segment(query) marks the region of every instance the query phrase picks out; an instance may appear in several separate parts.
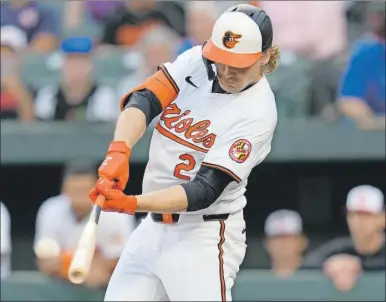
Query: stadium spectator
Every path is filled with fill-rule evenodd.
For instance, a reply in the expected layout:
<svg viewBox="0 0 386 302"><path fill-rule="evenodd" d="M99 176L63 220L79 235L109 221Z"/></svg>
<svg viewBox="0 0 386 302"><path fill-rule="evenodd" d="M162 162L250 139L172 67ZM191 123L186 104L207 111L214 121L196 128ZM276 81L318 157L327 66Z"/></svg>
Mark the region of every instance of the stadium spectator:
<svg viewBox="0 0 386 302"><path fill-rule="evenodd" d="M328 59L340 53L345 49L346 43L346 32L345 9L344 2L338 1L260 1L259 6L266 10L270 16L275 30L274 44L280 45L282 53L291 52L301 56L306 56L313 59Z"/></svg>
<svg viewBox="0 0 386 302"><path fill-rule="evenodd" d="M350 233L350 238L338 238L331 241L311 252L306 256L303 264L304 268L322 268L324 272L341 291L349 291L354 287L362 271L385 270L386 249L385 248L385 221L384 198L383 194L378 188L368 185L362 185L352 188L348 194L346 203L347 215L347 222Z"/></svg>
<svg viewBox="0 0 386 302"><path fill-rule="evenodd" d="M12 119L19 118L23 121L29 121L34 119L33 103L33 99L31 95L21 79L20 74L20 56L27 44L27 40L23 31L13 26L8 25L6 26L1 26L1 80L0 91L1 113L0 115L2 119Z"/></svg>
<svg viewBox="0 0 386 302"><path fill-rule="evenodd" d="M58 86L51 85L43 87L37 91L35 102L35 114L39 119L46 120L60 120L83 121L95 122L115 120L119 113L118 99L112 88L98 85L94 80L92 74L92 61L93 47L92 42L89 38L83 37L71 37L63 41L61 48L63 52L64 60L61 72L61 80Z"/></svg>
<svg viewBox="0 0 386 302"><path fill-rule="evenodd" d="M353 122L360 128L385 130L385 92L386 88L385 67L386 62L385 59L386 50L385 45L385 3L377 3L373 2L370 8L369 17L369 22L371 26L371 34L358 42L354 48L346 70L341 81L339 100L339 108L344 117Z"/></svg>
<svg viewBox="0 0 386 302"><path fill-rule="evenodd" d="M43 5L37 1L19 0L11 0L7 1L1 1L1 25L12 25L21 29L26 34L30 51L43 52L49 52L57 49L59 40L60 30L60 19L57 11L51 7Z"/></svg>
<svg viewBox="0 0 386 302"><path fill-rule="evenodd" d="M266 233L265 247L271 260L271 269L275 275L282 277L286 277L290 276L300 268L302 264L303 254L307 247L308 241L306 237L303 233L302 220L299 214L295 211L282 209L284 210L278 210L270 214L266 220L265 225L265 235Z"/></svg>
<svg viewBox="0 0 386 302"><path fill-rule="evenodd" d="M214 1L190 1L185 4L186 24L187 37L182 41L177 52L177 56L196 45L202 45L210 36L215 22L220 13L221 13L218 6Z"/></svg>
<svg viewBox="0 0 386 302"><path fill-rule="evenodd" d="M118 8L109 15L106 20L101 43L106 44L122 46L134 46L140 39L142 34L151 28L158 25L165 25L171 28L181 35L184 35L184 12L179 4L171 1L141 0L133 0L129 1L124 1L124 5Z"/></svg>
<svg viewBox="0 0 386 302"><path fill-rule="evenodd" d="M122 6L122 1L93 1L88 0L84 1L68 1L66 2L64 19L65 25L67 29L76 29L86 20L88 14L96 23L102 23L111 12L115 9Z"/></svg>
<svg viewBox="0 0 386 302"><path fill-rule="evenodd" d="M72 164L67 167L64 179L61 195L51 197L42 204L37 214L34 247L38 267L42 272L51 276L67 279L68 271L72 257L89 216L92 206L88 198L89 191L96 179L96 168L84 164ZM134 227L134 217L117 213L103 213L100 217L96 250L89 276L85 283L86 286L95 288L106 286L127 239Z"/></svg>
<svg viewBox="0 0 386 302"><path fill-rule="evenodd" d="M1 219L0 221L1 223L0 229L1 233L1 247L0 245L1 253L1 279L5 279L10 275L11 271L11 232L10 215L5 205L0 201Z"/></svg>
<svg viewBox="0 0 386 302"><path fill-rule="evenodd" d="M118 87L119 94L123 96L155 72L160 64L173 61L175 59L176 47L178 45L179 37L173 30L165 26L157 26L145 33L137 45L138 52L140 56L141 65L137 68L137 72L121 80Z"/></svg>
<svg viewBox="0 0 386 302"><path fill-rule="evenodd" d="M337 120L337 111L332 104L336 102L336 96L339 78L342 72L341 61L347 46L347 22L345 13L347 8L344 1L260 1L259 5L269 13L275 30L274 43L280 45L281 51L281 66L290 68L295 71L283 73L283 77L280 81L285 83L279 83L277 91L286 96L291 102L287 101L285 106L289 108L289 113L293 110L299 111L298 115L321 116L328 120ZM287 82L291 82L295 72L298 80L293 83L293 87L286 88L290 92L286 92L283 88Z"/></svg>

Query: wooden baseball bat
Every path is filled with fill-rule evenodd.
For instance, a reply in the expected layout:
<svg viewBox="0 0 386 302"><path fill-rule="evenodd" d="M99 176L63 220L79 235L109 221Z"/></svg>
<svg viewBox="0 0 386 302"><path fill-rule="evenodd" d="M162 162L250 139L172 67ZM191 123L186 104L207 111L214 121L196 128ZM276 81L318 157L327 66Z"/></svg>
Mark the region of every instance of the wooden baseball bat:
<svg viewBox="0 0 386 302"><path fill-rule="evenodd" d="M97 231L99 219L105 199L105 196L99 195L93 208L91 214L82 234L78 244L77 250L76 250L71 263L68 274L68 277L71 282L77 284L81 284L87 279L95 251L96 245Z"/></svg>

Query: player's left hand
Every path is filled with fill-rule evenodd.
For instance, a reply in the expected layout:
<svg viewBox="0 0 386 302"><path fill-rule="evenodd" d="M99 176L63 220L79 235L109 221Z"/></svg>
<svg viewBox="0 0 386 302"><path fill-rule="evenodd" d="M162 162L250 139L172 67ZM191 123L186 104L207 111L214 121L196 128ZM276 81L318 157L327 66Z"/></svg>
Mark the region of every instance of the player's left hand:
<svg viewBox="0 0 386 302"><path fill-rule="evenodd" d="M121 191L115 188L115 181L108 181L100 178L97 182L95 187L90 191L89 196L91 200L95 203L97 198L99 194L103 195L106 198L102 208L103 211L110 212L115 212L124 213L132 215L134 214L137 206L137 200L135 196L130 195L126 195Z"/></svg>

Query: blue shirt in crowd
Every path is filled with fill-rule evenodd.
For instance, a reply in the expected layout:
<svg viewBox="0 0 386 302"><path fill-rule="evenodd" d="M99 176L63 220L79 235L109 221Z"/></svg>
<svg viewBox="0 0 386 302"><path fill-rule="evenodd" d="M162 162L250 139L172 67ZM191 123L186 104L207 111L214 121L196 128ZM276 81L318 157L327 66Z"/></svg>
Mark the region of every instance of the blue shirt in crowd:
<svg viewBox="0 0 386 302"><path fill-rule="evenodd" d="M374 38L367 38L367 39L359 41L354 49L347 67L342 79L340 90L340 98L344 100L345 97L352 97L362 99L373 111L375 115L381 116L385 115L385 60L386 51L385 46L385 41L381 41Z"/></svg>

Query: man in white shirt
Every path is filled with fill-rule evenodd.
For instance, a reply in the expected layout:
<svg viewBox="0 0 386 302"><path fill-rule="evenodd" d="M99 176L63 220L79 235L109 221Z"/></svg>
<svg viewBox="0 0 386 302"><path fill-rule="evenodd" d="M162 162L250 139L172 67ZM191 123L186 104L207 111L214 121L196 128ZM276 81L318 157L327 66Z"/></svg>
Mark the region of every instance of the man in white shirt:
<svg viewBox="0 0 386 302"><path fill-rule="evenodd" d="M65 176L61 195L51 197L42 204L37 215L34 249L37 257L37 264L41 272L50 275L67 279L68 271L71 261L86 223L92 207L87 197L88 191L95 181L95 167L69 166ZM126 240L134 228L135 220L132 216L115 213L103 213L100 218L96 252L88 279L84 285L91 287L100 287L106 285L125 244Z"/></svg>
<svg viewBox="0 0 386 302"><path fill-rule="evenodd" d="M9 276L11 272L11 246L10 215L5 205L0 201L1 217L1 280Z"/></svg>

